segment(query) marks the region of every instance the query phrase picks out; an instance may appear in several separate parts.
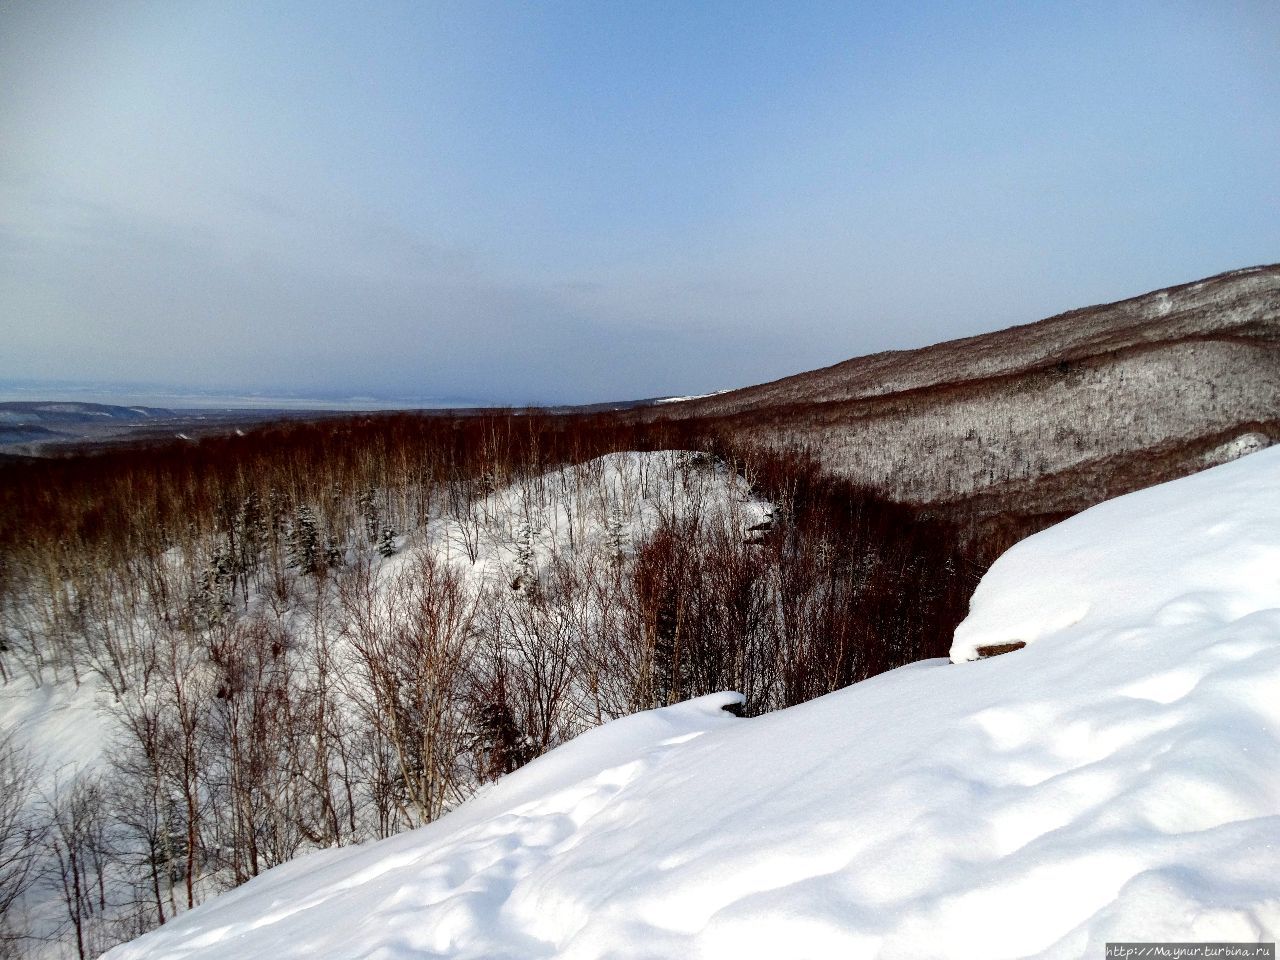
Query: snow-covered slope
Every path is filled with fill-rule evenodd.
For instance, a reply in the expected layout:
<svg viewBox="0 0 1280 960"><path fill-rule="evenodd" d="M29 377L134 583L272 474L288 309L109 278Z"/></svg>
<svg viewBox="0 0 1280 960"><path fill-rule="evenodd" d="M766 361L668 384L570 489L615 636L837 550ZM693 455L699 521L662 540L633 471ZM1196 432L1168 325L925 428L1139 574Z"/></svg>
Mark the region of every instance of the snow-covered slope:
<svg viewBox="0 0 1280 960"><path fill-rule="evenodd" d="M991 567L976 590L966 619L956 631L951 660L974 659L978 646L1032 641L1070 631L1070 642L1080 650L1095 642L1103 648L1127 645L1121 631L1149 628L1170 632L1202 624L1233 621L1257 611L1280 605L1280 473L1280 450L1269 450L1169 483L1105 502L1013 547Z"/></svg>
<svg viewBox="0 0 1280 960"><path fill-rule="evenodd" d="M865 356L768 383L658 408L651 415L666 417L719 417L721 427L757 442L812 448L829 471L903 500L935 502L963 499L985 491L1006 491L987 507L993 514L1075 512L1105 497L1192 472L1204 463L1202 444L1218 436L1258 431L1264 446L1280 431L1280 264L1238 270L1121 301L1076 310L1030 324L917 349ZM1117 458L1138 475L1136 484L1117 469Z"/></svg>
<svg viewBox="0 0 1280 960"><path fill-rule="evenodd" d="M688 399L697 413L714 415L802 402L837 402L921 391L935 386L1025 374L1042 366L1131 351L1141 347L1190 341L1204 343L1219 335L1240 340L1274 328L1280 316L1280 264L1244 268L1115 302L1076 309L1033 323L905 351L891 351L853 359L763 384Z"/></svg>
<svg viewBox="0 0 1280 960"><path fill-rule="evenodd" d="M957 638L953 658L965 662L977 645L1023 640L1024 650L978 662L916 664L788 711L741 721L718 708L734 696L715 696L610 723L541 758L443 819L421 830L374 845L316 854L274 870L110 955L113 959L156 958L693 957L1100 957L1106 940L1256 940L1280 934L1280 481L1280 450L1266 450L1191 478L1116 500L1028 540L992 567Z"/></svg>
<svg viewBox="0 0 1280 960"><path fill-rule="evenodd" d="M165 767L163 748L143 742L138 733L165 728L177 711L179 682L195 707L188 720L202 749L190 782L203 807L191 894L195 903L235 883L236 808L227 786L244 773L228 774L231 719L225 677L239 684L253 672L238 661L229 667L223 643L267 626L286 656L287 682L266 692L273 710L300 719L307 713L295 707L321 686L320 669L342 680L326 690L326 711L341 718L345 746L331 776L353 772L332 795L345 797L345 843L406 829L435 815L409 801L386 817L385 797L357 758L396 753L376 727L388 702L375 699L370 662L393 662L383 639L427 628L413 618L412 590L429 565L456 574L472 614L460 659L472 672L421 695L440 709L436 757L448 747L446 804L453 807L489 777L479 701L496 649L504 654L504 683L539 689L541 727L513 718L511 737L526 755L543 751L604 720L647 705L615 649L607 671L557 676L554 691L536 685L568 661L576 668L606 615L614 580L587 594L588 573L626 583L636 556L668 524L694 543L717 534L739 545L772 514L743 477L708 456L687 450L617 453L558 468L443 487L424 522L396 535L387 527L381 550L369 543L368 515L355 517L355 531L334 523L345 547L322 578L282 566L282 590L253 577L248 599L231 592L222 537L170 550L143 576L144 558L121 575L102 568L102 581L77 581L67 588L77 614L53 618L73 604L33 588L7 594L0 615L0 927L0 958L10 935L20 936L24 958L73 956L76 932L52 840L38 847L15 909L4 910L6 863L27 861L4 814L41 829L76 820L71 811L86 795L103 817L91 842L102 866L102 893L81 930L85 953L94 955L186 907L185 868L153 877L130 805L134 796L184 796L173 775L186 768L181 762ZM247 789L256 801L305 792L310 764L284 757L290 738L282 725L252 736L261 752L244 769L288 771L285 777ZM260 845L272 828L307 818L314 805L302 800L289 815L262 816L253 826ZM309 839L275 847L274 863L326 841ZM137 602L152 588L175 598L173 607ZM251 687L236 686L237 707L256 700ZM326 631L324 660L314 659L316 630ZM564 648L548 655L542 643L552 631ZM179 663L170 685L157 663ZM6 781L10 752L23 777ZM413 660L400 676L420 677L421 660ZM173 610L173 623L147 613L157 609ZM364 508L391 500L368 493ZM535 609L543 621L518 620ZM517 650L512 636L529 642Z"/></svg>

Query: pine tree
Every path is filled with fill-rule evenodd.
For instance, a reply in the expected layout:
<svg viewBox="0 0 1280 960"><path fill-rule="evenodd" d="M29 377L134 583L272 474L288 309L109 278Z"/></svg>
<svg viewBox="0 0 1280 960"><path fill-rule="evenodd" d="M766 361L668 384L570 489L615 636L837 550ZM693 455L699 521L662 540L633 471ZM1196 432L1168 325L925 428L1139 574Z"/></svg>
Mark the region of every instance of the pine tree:
<svg viewBox="0 0 1280 960"><path fill-rule="evenodd" d="M478 754L478 772L483 780L492 781L519 768L533 757L527 737L522 733L509 703L505 671L500 667L489 685L484 701L479 705L475 743Z"/></svg>
<svg viewBox="0 0 1280 960"><path fill-rule="evenodd" d="M381 556L388 558L394 555L397 551L395 540L396 536L396 532L389 526L384 526L379 539L377 549Z"/></svg>
<svg viewBox="0 0 1280 960"><path fill-rule="evenodd" d="M231 556L223 551L216 551L206 567L189 601L190 616L195 626L206 628L222 623L232 608L232 593L236 580L236 574Z"/></svg>
<svg viewBox="0 0 1280 960"><path fill-rule="evenodd" d="M513 589L518 589L523 586L528 591L535 590L538 580L534 566L533 528L529 520L525 517L521 522L519 529L516 547L516 555L517 575L513 584Z"/></svg>
<svg viewBox="0 0 1280 960"><path fill-rule="evenodd" d="M606 535L611 554L616 565L620 565L624 558L624 548L626 544L626 538L625 525L621 509L617 503L611 503L606 522Z"/></svg>
<svg viewBox="0 0 1280 960"><path fill-rule="evenodd" d="M313 510L305 504L299 508L291 532L289 547L290 564L304 574L314 573L318 569L319 559L319 534L317 520Z"/></svg>

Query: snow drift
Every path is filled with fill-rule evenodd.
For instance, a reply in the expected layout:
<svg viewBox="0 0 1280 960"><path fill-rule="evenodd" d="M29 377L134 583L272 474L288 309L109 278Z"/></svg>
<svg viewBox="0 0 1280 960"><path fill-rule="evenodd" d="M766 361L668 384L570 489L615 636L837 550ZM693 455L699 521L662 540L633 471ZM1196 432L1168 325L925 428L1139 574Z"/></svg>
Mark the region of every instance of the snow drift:
<svg viewBox="0 0 1280 960"><path fill-rule="evenodd" d="M784 712L742 721L721 710L735 695L717 695L607 724L534 762L427 828L376 844L319 853L282 866L109 955L113 958L529 958L786 957L983 958L1100 956L1106 940L1272 940L1280 930L1280 502L1280 448L1099 506L1017 546L994 566L977 592L951 657L913 665ZM1027 647L1009 655L968 663L978 646L1017 640Z"/></svg>

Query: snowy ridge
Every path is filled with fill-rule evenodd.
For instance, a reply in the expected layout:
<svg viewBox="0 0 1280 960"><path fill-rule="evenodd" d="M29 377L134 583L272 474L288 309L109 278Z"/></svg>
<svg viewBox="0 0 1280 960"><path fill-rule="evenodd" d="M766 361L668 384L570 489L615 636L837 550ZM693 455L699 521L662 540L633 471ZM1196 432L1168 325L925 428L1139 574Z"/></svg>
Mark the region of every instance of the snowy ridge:
<svg viewBox="0 0 1280 960"><path fill-rule="evenodd" d="M1239 270L1115 303L1079 309L1027 325L912 350L874 354L763 384L658 409L667 417L715 416L741 435L761 442L814 449L828 470L902 500L944 502L1016 486L1035 485L1017 509L1030 514L1075 512L1103 498L1191 472L1208 463L1200 450L1187 452L1181 468L1157 470L1152 458L1218 435L1258 430L1274 440L1280 427L1280 340L1280 264ZM1141 482L1120 481L1114 458L1149 467ZM1071 492L1068 506L1054 500L1060 483ZM991 510L1003 514L1011 506L1006 495ZM1057 475L1060 482L1036 483Z"/></svg>
<svg viewBox="0 0 1280 960"><path fill-rule="evenodd" d="M1026 649L978 663L917 663L790 710L742 721L719 709L732 695L709 697L607 724L538 760L435 824L377 844L316 854L278 868L109 955L114 960L137 958L533 958L776 957L987 958L1100 956L1107 940L1271 940L1280 932L1280 565L1280 450L1272 449L1170 484L1115 500L1023 542L995 565L981 586L951 655L964 662L980 644L1023 640Z"/></svg>
<svg viewBox="0 0 1280 960"><path fill-rule="evenodd" d="M1079 359L1145 344L1173 343L1188 337L1201 338L1225 332L1244 334L1254 325L1275 325L1280 304L1280 264L1245 268L1112 303L1077 309L1032 323L916 349L873 354L764 384L709 395L715 399L698 405L700 412L717 414L779 402L854 400L925 388L936 385L1024 372L1050 360Z"/></svg>
<svg viewBox="0 0 1280 960"><path fill-rule="evenodd" d="M413 541L429 547L438 558L454 565L475 585L509 581L520 572L522 551L528 565L541 569L556 557L576 556L584 562L605 564L616 541L629 553L664 520L675 521L701 516L728 521L743 531L771 516L772 506L752 497L748 484L725 468L689 451L663 450L611 454L514 483L484 496L460 517L448 516L434 520ZM411 558L402 555L383 567L399 567Z"/></svg>
<svg viewBox="0 0 1280 960"><path fill-rule="evenodd" d="M691 395L666 397L654 401L655 405L679 403L715 397L730 392L732 388L726 388L707 393Z"/></svg>

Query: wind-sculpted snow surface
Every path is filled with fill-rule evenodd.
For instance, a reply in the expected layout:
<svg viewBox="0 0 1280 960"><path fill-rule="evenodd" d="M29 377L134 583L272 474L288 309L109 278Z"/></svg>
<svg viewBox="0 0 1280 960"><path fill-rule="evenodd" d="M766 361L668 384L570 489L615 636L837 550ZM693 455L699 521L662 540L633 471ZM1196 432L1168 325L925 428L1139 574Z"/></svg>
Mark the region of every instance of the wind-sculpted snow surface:
<svg viewBox="0 0 1280 960"><path fill-rule="evenodd" d="M779 957L988 958L1101 956L1107 940L1271 940L1280 932L1280 497L1280 451L1268 450L1182 481L1113 501L1024 542L993 567L957 637L953 658L965 662L980 645L1022 640L1024 650L979 662L915 664L787 711L742 721L719 709L732 695L713 696L608 724L543 757L435 824L378 844L316 854L277 869L112 953L111 958L536 958Z"/></svg>

